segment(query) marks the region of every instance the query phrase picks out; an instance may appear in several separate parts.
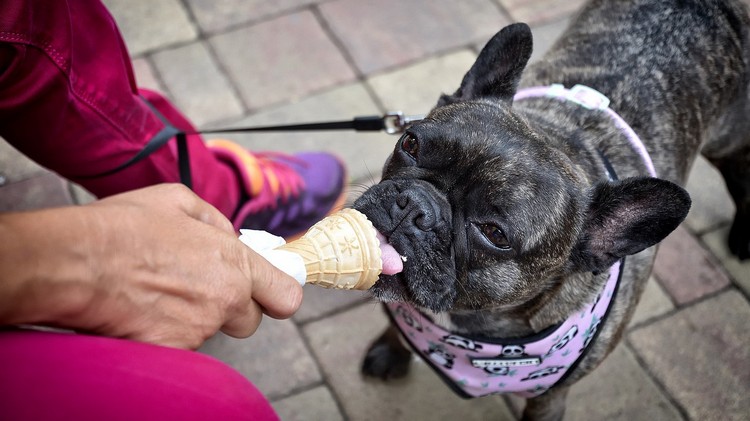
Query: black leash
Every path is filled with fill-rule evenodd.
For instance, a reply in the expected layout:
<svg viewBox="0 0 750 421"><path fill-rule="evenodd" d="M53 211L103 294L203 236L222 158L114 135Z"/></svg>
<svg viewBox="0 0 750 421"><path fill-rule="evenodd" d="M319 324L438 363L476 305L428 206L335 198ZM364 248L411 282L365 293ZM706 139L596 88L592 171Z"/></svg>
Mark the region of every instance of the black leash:
<svg viewBox="0 0 750 421"><path fill-rule="evenodd" d="M263 132L296 131L352 130L359 131L384 131L389 134L395 134L402 133L407 126L423 118L420 116L405 116L400 112L391 112L381 116L363 116L355 117L351 120L294 124L282 125L242 127L235 128L208 129L189 134L222 133Z"/></svg>
<svg viewBox="0 0 750 421"><path fill-rule="evenodd" d="M187 135L226 133L270 132L301 131L351 130L358 131L383 131L389 134L400 134L410 125L423 118L419 116L406 116L400 112L390 112L382 116L363 116L355 117L351 120L278 125L208 129L190 132L181 131L168 122L165 117L148 102L144 99L156 116L164 123L165 127L150 140L141 151L122 164L108 171L94 175L78 178L96 178L116 173L140 161L166 144L171 138L175 137L177 144L179 173L181 183L192 189L192 177L190 168Z"/></svg>

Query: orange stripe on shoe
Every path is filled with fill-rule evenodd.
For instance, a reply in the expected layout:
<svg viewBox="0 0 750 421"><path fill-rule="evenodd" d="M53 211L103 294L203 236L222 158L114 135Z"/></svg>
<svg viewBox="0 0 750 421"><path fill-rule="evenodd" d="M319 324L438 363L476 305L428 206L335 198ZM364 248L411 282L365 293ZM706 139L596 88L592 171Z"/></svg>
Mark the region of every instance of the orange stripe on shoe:
<svg viewBox="0 0 750 421"><path fill-rule="evenodd" d="M278 195L279 190L280 182L277 176L273 171L273 170L269 168L265 168L263 171L268 182L272 193L274 196Z"/></svg>
<svg viewBox="0 0 750 421"><path fill-rule="evenodd" d="M219 149L233 156L237 162L245 171L249 179L245 180L248 192L251 196L258 196L262 190L264 177L257 158L240 145L231 141L222 139L214 139L206 142L209 149Z"/></svg>

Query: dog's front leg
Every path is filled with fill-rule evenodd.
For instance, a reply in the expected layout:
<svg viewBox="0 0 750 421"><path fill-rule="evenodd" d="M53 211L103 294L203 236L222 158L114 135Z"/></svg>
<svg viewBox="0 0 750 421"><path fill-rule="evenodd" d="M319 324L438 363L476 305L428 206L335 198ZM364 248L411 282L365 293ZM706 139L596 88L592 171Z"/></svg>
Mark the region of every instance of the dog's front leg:
<svg viewBox="0 0 750 421"><path fill-rule="evenodd" d="M402 342L400 338L400 334L395 326L390 325L383 333L370 347L366 355L362 365L362 372L366 375L380 378L384 380L403 377L408 373L409 365L411 358L411 352Z"/></svg>
<svg viewBox="0 0 750 421"><path fill-rule="evenodd" d="M569 390L569 387L553 388L540 396L528 399L522 417L521 421L561 421L564 415L567 395Z"/></svg>

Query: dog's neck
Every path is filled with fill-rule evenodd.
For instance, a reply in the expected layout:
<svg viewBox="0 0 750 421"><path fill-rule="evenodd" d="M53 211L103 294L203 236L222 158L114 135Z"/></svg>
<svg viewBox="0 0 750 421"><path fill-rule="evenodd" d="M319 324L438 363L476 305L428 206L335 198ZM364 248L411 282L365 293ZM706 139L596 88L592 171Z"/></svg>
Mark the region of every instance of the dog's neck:
<svg viewBox="0 0 750 421"><path fill-rule="evenodd" d="M459 334L471 336L481 336L497 338L514 338L530 336L562 321L579 310L582 305L594 299L608 279L607 272L597 275L590 273L575 273L558 280L550 290L545 290L533 299L513 308L491 308L478 310L456 311L434 313L420 307L421 311L429 316L439 325Z"/></svg>

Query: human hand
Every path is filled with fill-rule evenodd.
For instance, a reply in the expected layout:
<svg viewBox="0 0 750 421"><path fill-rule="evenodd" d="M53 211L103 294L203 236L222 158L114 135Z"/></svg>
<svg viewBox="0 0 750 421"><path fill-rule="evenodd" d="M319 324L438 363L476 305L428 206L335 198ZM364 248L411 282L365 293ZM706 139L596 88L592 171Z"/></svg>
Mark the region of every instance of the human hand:
<svg viewBox="0 0 750 421"><path fill-rule="evenodd" d="M74 289L56 288L64 293L54 298L67 304L67 310L57 312L52 320L22 320L21 323L46 322L105 335L125 338L182 348L197 348L208 338L220 330L231 336L246 337L255 332L264 313L275 318L290 317L301 305L302 289L294 279L284 274L239 241L231 223L217 210L181 185L160 185L117 195L84 206L63 209L67 215L65 223L69 236L74 235L76 253L85 259L88 274L76 280ZM70 226L78 228L79 232L70 232ZM68 245L56 244L57 250Z"/></svg>

